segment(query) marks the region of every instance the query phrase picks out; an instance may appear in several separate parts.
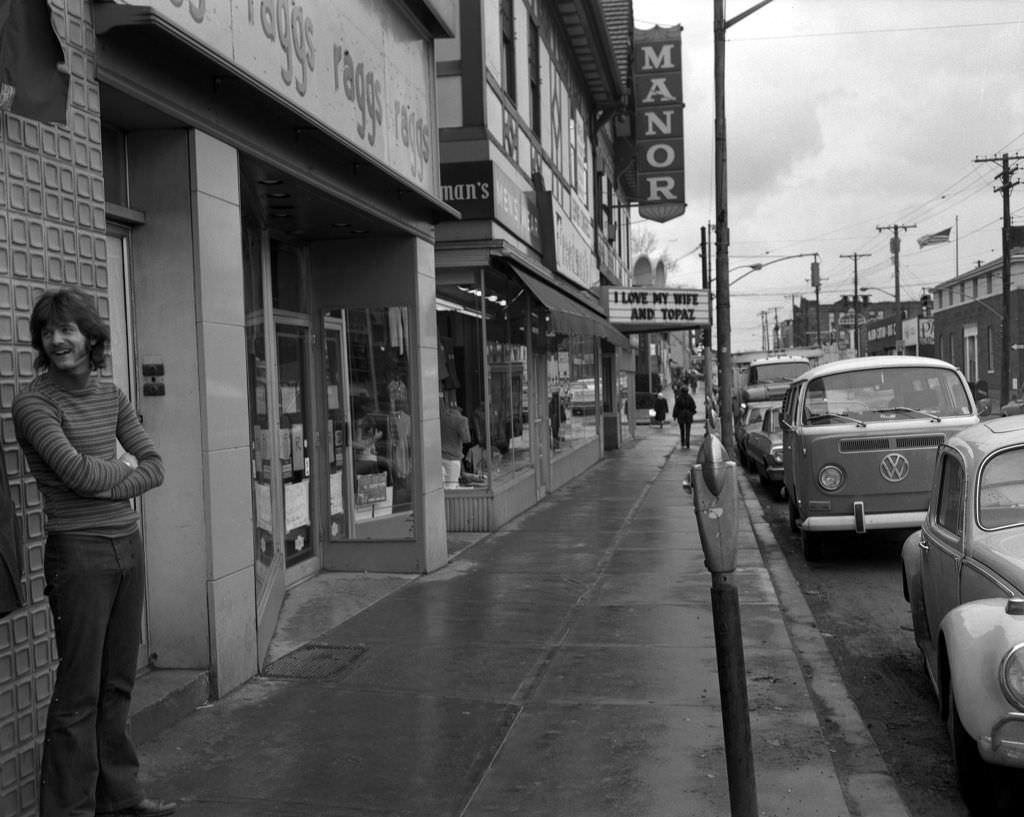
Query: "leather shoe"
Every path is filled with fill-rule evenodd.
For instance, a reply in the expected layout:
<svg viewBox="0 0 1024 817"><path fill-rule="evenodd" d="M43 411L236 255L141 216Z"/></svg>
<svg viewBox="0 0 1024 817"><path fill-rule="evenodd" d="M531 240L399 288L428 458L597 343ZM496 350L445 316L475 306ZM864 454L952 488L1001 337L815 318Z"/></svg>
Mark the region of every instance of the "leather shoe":
<svg viewBox="0 0 1024 817"><path fill-rule="evenodd" d="M98 812L96 817L165 817L174 813L178 807L175 802L155 800L148 798L144 798L135 805L111 812Z"/></svg>

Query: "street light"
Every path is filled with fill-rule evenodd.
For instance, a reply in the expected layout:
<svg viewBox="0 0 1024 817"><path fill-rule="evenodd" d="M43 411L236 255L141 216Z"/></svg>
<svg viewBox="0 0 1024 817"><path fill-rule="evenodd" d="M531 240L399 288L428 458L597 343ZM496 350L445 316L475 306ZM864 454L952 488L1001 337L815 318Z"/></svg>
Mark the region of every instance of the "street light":
<svg viewBox="0 0 1024 817"><path fill-rule="evenodd" d="M756 262L749 264L744 264L730 269L730 273L738 269L749 267L748 271L731 280L731 285L734 285L752 273L762 269L766 266L788 260L805 257L816 257L820 254L816 253L804 253L788 255L775 258L765 262Z"/></svg>

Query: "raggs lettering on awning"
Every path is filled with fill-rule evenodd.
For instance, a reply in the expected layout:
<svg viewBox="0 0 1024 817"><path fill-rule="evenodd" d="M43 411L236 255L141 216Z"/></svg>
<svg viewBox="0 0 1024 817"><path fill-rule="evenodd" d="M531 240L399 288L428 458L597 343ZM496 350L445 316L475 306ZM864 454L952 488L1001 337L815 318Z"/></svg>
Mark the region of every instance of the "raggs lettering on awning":
<svg viewBox="0 0 1024 817"><path fill-rule="evenodd" d="M682 70L681 49L681 26L634 30L634 88L636 107L635 131L637 142L637 158L640 216L662 223L685 213Z"/></svg>

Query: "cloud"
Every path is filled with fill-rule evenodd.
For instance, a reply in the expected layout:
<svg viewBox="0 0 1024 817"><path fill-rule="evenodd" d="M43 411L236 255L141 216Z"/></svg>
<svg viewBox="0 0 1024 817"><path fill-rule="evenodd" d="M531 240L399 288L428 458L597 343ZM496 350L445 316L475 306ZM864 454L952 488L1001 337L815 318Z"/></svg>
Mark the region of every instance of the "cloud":
<svg viewBox="0 0 1024 817"><path fill-rule="evenodd" d="M903 234L906 278L915 288L952 277L957 264L955 252L970 260L998 257L1000 200L992 189L999 166L973 160L1024 149L1024 6L1012 0L776 0L728 29L725 82L730 262L732 266L767 255L821 252L824 302L852 288L852 272L840 256L854 251L872 254L862 268L868 285L893 286L887 234L875 227L897 223L919 225ZM683 23L688 213L655 229L673 249L695 245L701 226L715 223L712 7L704 3L679 4L677 0L634 0L637 23ZM733 299L734 349L760 348L759 311L776 305L788 315L791 289L808 289L803 261L781 263L746 279L740 288L760 288L757 299ZM958 224L958 245L917 250L912 238ZM698 258L685 257L675 278L689 285L700 280ZM1024 202L1019 195L1012 208L1024 218ZM741 338L738 327L754 327L751 333Z"/></svg>

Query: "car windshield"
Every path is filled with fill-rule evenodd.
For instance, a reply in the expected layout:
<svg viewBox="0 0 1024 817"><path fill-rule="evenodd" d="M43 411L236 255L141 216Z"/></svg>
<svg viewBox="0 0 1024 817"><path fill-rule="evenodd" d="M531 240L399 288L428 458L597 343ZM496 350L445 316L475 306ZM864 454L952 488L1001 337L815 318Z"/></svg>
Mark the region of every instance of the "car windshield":
<svg viewBox="0 0 1024 817"><path fill-rule="evenodd" d="M1020 478L1024 470L1024 448L1016 448L1004 451L994 456L985 463L978 482L978 521L981 528L992 529L1020 525L1024 524L1024 481Z"/></svg>
<svg viewBox="0 0 1024 817"><path fill-rule="evenodd" d="M939 421L944 417L964 417L973 413L970 398L962 381L953 370L926 366L881 367L852 370L813 378L808 384L804 402L804 422L815 424L850 422L876 423L918 418Z"/></svg>

